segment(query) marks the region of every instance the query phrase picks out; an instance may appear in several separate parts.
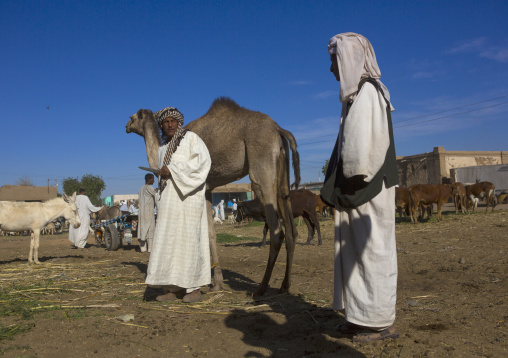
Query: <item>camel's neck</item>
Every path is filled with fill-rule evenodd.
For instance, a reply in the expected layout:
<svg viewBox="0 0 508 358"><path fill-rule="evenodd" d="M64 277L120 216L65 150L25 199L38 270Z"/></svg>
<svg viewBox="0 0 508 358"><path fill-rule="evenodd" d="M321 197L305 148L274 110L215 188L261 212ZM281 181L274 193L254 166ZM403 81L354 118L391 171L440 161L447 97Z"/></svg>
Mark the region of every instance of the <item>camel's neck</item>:
<svg viewBox="0 0 508 358"><path fill-rule="evenodd" d="M158 149L161 143L160 135L154 126L145 126L145 133L144 137L145 143L148 162L151 168L158 168Z"/></svg>

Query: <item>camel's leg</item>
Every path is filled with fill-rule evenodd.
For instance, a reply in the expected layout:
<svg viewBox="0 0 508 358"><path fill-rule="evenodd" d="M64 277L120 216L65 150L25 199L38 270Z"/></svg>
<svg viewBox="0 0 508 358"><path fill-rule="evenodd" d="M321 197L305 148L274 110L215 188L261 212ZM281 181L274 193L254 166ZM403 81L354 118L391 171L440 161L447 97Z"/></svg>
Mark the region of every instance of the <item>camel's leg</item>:
<svg viewBox="0 0 508 358"><path fill-rule="evenodd" d="M283 232L279 222L279 218L277 210L276 192L274 186L274 180L267 175L267 173L272 171L264 168L261 170L250 175L252 183L252 188L256 195L264 205L266 218L266 225L268 225L270 236L270 247L269 256L264 276L260 285L253 295L254 296L260 296L264 294L268 287L270 278L284 238ZM269 185L264 185L261 183L266 183Z"/></svg>
<svg viewBox="0 0 508 358"><path fill-rule="evenodd" d="M266 246L266 239L269 228L268 229L268 225L265 221L265 225L263 230L263 234L262 245L263 247Z"/></svg>
<svg viewBox="0 0 508 358"><path fill-rule="evenodd" d="M290 191L289 172L290 168L289 163L289 150L287 142L284 142L284 147L279 154L278 163L278 191L277 195L278 207L281 217L284 223L285 232L283 238L285 235L287 259L286 260L286 267L285 276L279 291L281 293L288 293L291 283L291 277L292 265L294 254L295 244L298 234L294 221L291 204L290 195Z"/></svg>
<svg viewBox="0 0 508 358"><path fill-rule="evenodd" d="M283 219L284 223L285 231L285 235L283 234L283 239L285 237L286 249L287 255L285 276L279 291L281 293L288 293L291 283L291 277L292 265L294 254L295 245L297 234L296 227L294 226L294 222L289 195L289 189L286 196L279 197L279 205ZM289 181L287 187L289 188Z"/></svg>
<svg viewBox="0 0 508 358"><path fill-rule="evenodd" d="M224 290L222 271L219 264L219 259L217 251L216 236L213 219L212 200L212 196L211 191L206 191L207 209L208 225L208 229L210 248L211 255L212 261L212 267L214 272L213 279L213 285L210 291L219 291Z"/></svg>
<svg viewBox="0 0 508 358"><path fill-rule="evenodd" d="M262 295L266 292L276 259L278 255L284 239L286 239L287 256L285 277L281 287L280 292L288 292L290 284L290 276L294 250L294 241L297 235L291 208L289 193L289 157L285 157L289 150L287 142L283 141L277 150L273 147L265 147L269 151L261 154L258 147L255 153L249 153L249 148L247 148L247 155L248 159L252 157L257 160L248 160L250 165L249 174L254 192L259 198L265 209L266 221L270 231L270 252L264 276L258 289L254 292L254 296ZM279 213L281 214L280 218L284 220L286 235L282 230L279 220Z"/></svg>

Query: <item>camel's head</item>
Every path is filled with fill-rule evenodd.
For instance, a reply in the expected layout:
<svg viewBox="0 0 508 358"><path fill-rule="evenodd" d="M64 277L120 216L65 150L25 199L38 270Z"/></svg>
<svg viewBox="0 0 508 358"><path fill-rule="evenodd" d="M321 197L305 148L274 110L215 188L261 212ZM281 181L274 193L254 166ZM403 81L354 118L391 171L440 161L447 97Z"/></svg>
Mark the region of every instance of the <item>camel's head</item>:
<svg viewBox="0 0 508 358"><path fill-rule="evenodd" d="M129 133L133 132L139 135L144 136L145 128L146 121L155 122L152 110L144 109L140 109L137 113L133 114L130 119L126 126L126 132Z"/></svg>

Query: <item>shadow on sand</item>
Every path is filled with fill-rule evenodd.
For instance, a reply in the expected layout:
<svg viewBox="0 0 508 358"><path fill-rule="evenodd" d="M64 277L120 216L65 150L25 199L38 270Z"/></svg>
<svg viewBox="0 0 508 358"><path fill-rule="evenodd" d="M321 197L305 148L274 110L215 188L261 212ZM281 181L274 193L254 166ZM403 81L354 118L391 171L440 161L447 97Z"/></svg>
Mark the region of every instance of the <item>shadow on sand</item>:
<svg viewBox="0 0 508 358"><path fill-rule="evenodd" d="M234 309L225 319L225 325L230 328L235 329L243 333L242 341L253 348L243 356L246 357L337 357L365 357L365 355L350 346L337 341L340 336L334 331L334 327L344 321L343 316L331 309L319 307L300 295L286 294L279 294L277 288L269 288L263 297L252 300L250 293L258 287L258 283L236 272L224 270L225 283L233 290L246 292L246 298L250 304L246 309Z"/></svg>

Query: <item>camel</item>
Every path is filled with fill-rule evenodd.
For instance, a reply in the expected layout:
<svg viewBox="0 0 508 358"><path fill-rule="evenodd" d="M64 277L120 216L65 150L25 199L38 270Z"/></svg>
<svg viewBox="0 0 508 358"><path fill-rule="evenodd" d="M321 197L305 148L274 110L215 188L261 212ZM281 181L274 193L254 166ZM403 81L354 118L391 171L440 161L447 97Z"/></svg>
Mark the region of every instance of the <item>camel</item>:
<svg viewBox="0 0 508 358"><path fill-rule="evenodd" d="M279 127L275 121L265 114L242 107L229 98L221 97L214 101L206 114L187 124L185 128L199 135L208 148L212 163L206 184L206 192L209 238L214 271L214 284L211 291L225 290L218 258L212 208L212 189L236 181L248 175L252 183L252 189L264 205L270 232L270 253L264 276L260 285L253 295L260 296L266 292L274 265L282 244L285 238L287 254L285 276L280 289L280 293L289 292L292 263L297 233L292 214L289 195L289 147L291 147L295 180L294 186L298 186L300 179L299 158L294 137L291 133ZM126 126L126 133L132 132L144 137L148 162L151 168L158 168L158 149L161 144L160 132L151 110L141 109L132 116ZM283 220L285 231L283 231L279 221L279 217Z"/></svg>

